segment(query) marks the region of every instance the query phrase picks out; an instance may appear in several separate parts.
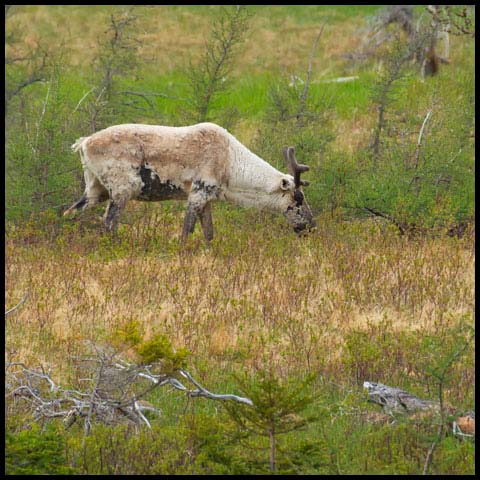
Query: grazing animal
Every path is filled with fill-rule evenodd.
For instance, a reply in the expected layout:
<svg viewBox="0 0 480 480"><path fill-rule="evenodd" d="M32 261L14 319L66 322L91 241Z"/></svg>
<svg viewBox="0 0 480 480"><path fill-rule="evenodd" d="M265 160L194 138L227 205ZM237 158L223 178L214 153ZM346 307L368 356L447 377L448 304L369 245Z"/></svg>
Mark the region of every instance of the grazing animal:
<svg viewBox="0 0 480 480"><path fill-rule="evenodd" d="M282 173L250 151L226 130L213 123L200 123L192 126L176 127L130 124L113 126L79 139L72 145L72 149L79 152L85 175L85 191L83 196L64 213L90 208L102 201L109 200L104 219L107 231L115 230L120 213L130 199L145 201L158 201L172 199L187 199L187 205L182 234L182 242L193 231L198 217L208 243L213 237L211 201L224 200L241 206L258 208L283 213L296 232L313 228L315 223L301 188L309 183L300 179L301 173L307 171L309 167L297 163L293 147L284 147L283 152L290 174Z"/></svg>

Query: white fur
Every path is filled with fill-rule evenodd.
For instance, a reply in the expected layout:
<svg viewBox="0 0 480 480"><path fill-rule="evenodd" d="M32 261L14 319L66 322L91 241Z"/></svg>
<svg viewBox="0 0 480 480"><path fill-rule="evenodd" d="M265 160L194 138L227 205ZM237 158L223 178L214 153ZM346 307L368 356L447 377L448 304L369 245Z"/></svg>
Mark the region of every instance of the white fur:
<svg viewBox="0 0 480 480"><path fill-rule="evenodd" d="M288 181L290 192L294 187L293 176L284 174L256 155L225 130L225 134L229 137L229 172L230 180L228 186L223 187L223 193L226 200L244 207L252 207L283 212L291 202L290 195L281 190L282 179Z"/></svg>

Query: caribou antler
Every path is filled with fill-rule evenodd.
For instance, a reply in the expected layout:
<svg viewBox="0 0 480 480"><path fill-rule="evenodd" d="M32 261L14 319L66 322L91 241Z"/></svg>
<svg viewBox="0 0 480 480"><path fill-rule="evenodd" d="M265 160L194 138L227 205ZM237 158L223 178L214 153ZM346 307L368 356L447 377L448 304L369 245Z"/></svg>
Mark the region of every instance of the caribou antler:
<svg viewBox="0 0 480 480"><path fill-rule="evenodd" d="M300 177L301 173L308 171L309 169L308 165L299 164L295 157L295 152L294 147L283 147L283 154L288 167L289 172L294 178L295 183L295 187L298 188L301 186L308 186L309 182L305 180L301 180Z"/></svg>

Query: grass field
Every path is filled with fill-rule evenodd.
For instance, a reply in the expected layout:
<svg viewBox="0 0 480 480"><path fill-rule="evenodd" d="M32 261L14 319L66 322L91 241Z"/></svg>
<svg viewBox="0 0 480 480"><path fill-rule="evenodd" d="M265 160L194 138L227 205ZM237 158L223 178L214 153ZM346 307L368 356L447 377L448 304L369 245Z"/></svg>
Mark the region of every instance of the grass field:
<svg viewBox="0 0 480 480"><path fill-rule="evenodd" d="M179 242L184 212L183 202L129 203L115 239L104 233L99 222L103 206L72 221L59 219L55 207L21 220L13 216L6 223L5 310L26 301L5 319L6 360L50 368L57 383L78 385L73 360L86 354L88 342L121 348L125 360L138 361L134 348L120 344L119 333L136 325L144 341L165 334L176 349L187 349L187 370L210 391L253 396L267 371L285 397L307 392L311 401L298 411L303 427L277 435L276 468L280 474L422 474L431 444L436 443L429 474L474 474L474 440L455 437L448 428L438 437L438 424L452 422L435 416L415 420L405 414L393 421L378 406L367 402L362 386L364 381L380 382L446 404L459 413L473 409L475 384L474 347L468 336L474 322L475 232L472 223L461 238L443 235L403 235L389 222L340 214L340 209L321 203L327 196L314 185L333 161L357 162L355 154L369 142L376 120L371 87L383 67L373 60L354 68L344 55L354 49L378 6L252 6L249 32L232 69L230 87L215 99L216 112L237 108L232 131L246 146L264 145L258 132L268 132L269 89L281 78L306 75L311 47L321 24L327 23L313 62L310 96L330 106L327 127L332 139L309 173L318 229L309 236L297 237L280 216L218 203L213 210L215 237L207 246L199 229L184 245ZM160 418L151 417L153 430L95 424L87 438L81 422L66 430L59 419L40 425L40 435L26 410L11 405L7 419L7 452L9 473L54 473L65 467L78 474L271 474L271 442L263 430L243 431L220 402L190 398L167 389L155 389L146 399L163 410ZM121 79L132 90L166 94L155 99L156 112L164 119L175 119L188 93L184 66L201 55L218 6L154 6L139 8L142 68L135 80ZM8 22L12 32L26 32L15 48L17 54L28 52L38 42L55 47L67 43L59 95L71 111L87 91L98 40L117 6L43 6L20 6ZM456 91L458 79L473 68L473 40L451 36L450 55L454 61L425 83L412 76L395 106L421 113L409 135L415 137L434 92ZM23 121L27 111L19 98L9 108L8 140L15 155L23 155L16 128L34 126L34 119ZM85 131L76 131L73 113L68 138L59 140L60 150L74 170L66 205L81 190L79 161L66 149ZM31 108L45 101L45 84L30 86ZM32 455L23 467L13 460L43 447L46 466ZM335 77L359 75L357 82L321 83ZM9 193L7 184L7 212L24 191ZM48 439L58 446L55 454L41 445ZM281 169L279 144L277 158L265 158ZM441 116L431 129L447 127Z"/></svg>
<svg viewBox="0 0 480 480"><path fill-rule="evenodd" d="M121 227L121 240L115 245L95 230L85 231L79 239L77 231L63 233L55 240L45 239L26 246L19 245L13 240L7 242L7 305L14 304L30 291L29 299L7 330L7 344L29 363L48 362L62 363L65 351L80 352L84 339L109 338L122 323L138 319L149 336L155 330L165 331L177 346L185 346L199 358L219 359L218 368L231 356L247 357L249 362L260 361L266 350L275 353L284 367L300 372L325 368L337 375L338 361L350 332L371 329L382 323L395 331L436 332L453 325L457 320L472 314L474 297L474 255L468 241L430 239L413 243L398 237L394 231L382 232L377 225L352 224L332 227L325 221L313 237L299 240L286 231L279 218L266 218L249 211L249 228L233 210L217 220L217 234L210 248L205 248L199 231L187 247L178 247L182 212L172 208L149 216L149 224ZM18 337L18 327L23 324L31 326ZM266 232L262 224L267 220L271 225Z"/></svg>

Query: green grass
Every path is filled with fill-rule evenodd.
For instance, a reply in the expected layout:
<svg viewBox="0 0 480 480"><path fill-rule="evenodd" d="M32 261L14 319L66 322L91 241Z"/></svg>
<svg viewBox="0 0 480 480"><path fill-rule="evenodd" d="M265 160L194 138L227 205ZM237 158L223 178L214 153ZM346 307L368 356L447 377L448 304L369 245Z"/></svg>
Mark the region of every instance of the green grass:
<svg viewBox="0 0 480 480"><path fill-rule="evenodd" d="M370 16L375 14L382 7L374 5L338 5L334 6L330 5L285 5L267 6L253 6L252 12L257 15L269 18L273 26L278 24L284 21L285 17L291 17L295 23L302 25L319 23L326 20L333 23L340 22L360 16Z"/></svg>

